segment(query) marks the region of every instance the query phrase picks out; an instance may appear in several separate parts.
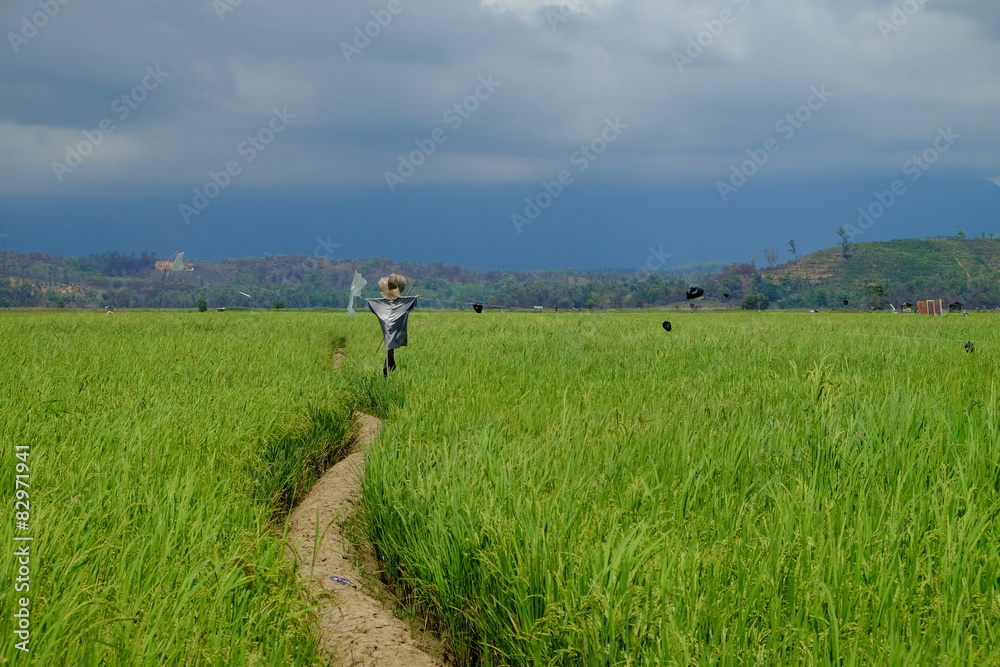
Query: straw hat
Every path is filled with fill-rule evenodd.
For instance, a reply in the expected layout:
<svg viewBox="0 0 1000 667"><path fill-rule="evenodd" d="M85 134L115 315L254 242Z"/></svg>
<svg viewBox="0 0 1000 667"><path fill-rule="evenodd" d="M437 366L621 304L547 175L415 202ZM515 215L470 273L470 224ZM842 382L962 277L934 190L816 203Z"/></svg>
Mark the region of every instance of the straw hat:
<svg viewBox="0 0 1000 667"><path fill-rule="evenodd" d="M406 285L406 278L400 275L393 273L380 279L378 283L380 292L383 297L389 300L395 300L399 298Z"/></svg>

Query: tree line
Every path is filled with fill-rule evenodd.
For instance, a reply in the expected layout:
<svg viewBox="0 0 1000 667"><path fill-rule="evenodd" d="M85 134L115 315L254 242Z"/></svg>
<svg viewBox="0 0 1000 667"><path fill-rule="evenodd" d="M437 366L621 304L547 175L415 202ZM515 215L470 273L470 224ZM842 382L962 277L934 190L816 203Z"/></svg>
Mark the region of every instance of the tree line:
<svg viewBox="0 0 1000 667"><path fill-rule="evenodd" d="M735 263L715 271L637 273L623 270L567 270L524 272L478 271L440 263L422 264L378 258L347 260L297 256L274 256L189 263L186 271L159 271L154 253L128 255L113 251L80 257L0 252L0 307L128 308L133 307L196 308L200 300L210 308L264 307L281 302L287 308L345 308L354 271L359 271L370 281L364 295L374 295L377 277L393 272L407 276L427 308L466 308L478 302L488 307L519 308L599 309L686 306L685 292L692 283L705 288L705 299L695 307L800 308L842 308L847 300L850 308L880 308L924 298L959 300L968 308L998 306L995 266L1000 266L1000 241L981 239L939 240L927 239L853 244L850 256L833 249L817 252L785 265L758 268L754 262ZM810 260L824 263L826 275L792 270ZM788 242L791 253L797 252L793 241Z"/></svg>

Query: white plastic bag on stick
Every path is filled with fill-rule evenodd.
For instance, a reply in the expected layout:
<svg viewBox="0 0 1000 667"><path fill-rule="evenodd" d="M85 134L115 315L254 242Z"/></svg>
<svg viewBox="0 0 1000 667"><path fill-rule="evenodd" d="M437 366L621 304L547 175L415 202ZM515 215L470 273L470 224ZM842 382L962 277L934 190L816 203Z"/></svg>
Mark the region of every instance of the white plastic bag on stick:
<svg viewBox="0 0 1000 667"><path fill-rule="evenodd" d="M361 290L367 285L367 281L362 277L360 273L356 271L354 275L350 289L348 307L347 309L348 315L355 315L354 304L355 298L360 295Z"/></svg>

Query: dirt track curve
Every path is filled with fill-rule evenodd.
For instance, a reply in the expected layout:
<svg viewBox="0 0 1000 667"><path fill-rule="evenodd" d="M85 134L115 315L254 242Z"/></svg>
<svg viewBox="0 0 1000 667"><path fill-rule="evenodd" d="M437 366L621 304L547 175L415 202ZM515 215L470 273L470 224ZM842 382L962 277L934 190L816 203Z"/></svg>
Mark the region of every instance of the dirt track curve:
<svg viewBox="0 0 1000 667"><path fill-rule="evenodd" d="M331 657L331 664L340 667L405 667L444 666L442 662L431 657L415 641L406 622L398 618L379 601L365 592L361 576L351 559L352 546L342 533L344 526L355 516L355 505L359 501L365 463L365 449L380 433L382 421L369 415L355 412L356 430L348 456L326 472L292 513L288 539L300 565L300 574L315 590L324 592L324 604L318 609L322 651ZM344 355L339 352L333 358L334 369L339 369ZM331 575L348 580L356 587L331 580Z"/></svg>

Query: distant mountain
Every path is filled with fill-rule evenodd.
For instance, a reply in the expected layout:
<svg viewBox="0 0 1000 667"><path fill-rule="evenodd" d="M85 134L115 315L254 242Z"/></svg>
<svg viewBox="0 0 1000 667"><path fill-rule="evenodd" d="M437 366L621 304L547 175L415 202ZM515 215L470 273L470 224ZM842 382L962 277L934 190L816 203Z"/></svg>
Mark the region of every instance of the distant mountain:
<svg viewBox="0 0 1000 667"><path fill-rule="evenodd" d="M125 255L112 251L80 258L0 251L0 307L143 307L192 308L202 299L211 307L264 307L279 303L289 307L346 307L351 276L358 270L370 281L364 294L373 295L379 277L394 272L406 275L427 307L465 308L478 301L489 307L528 308L538 305L553 308L637 308L663 306L689 307L684 295L690 281L698 281L706 297L692 305L702 308L738 307L750 294L761 294L779 308L811 308L842 307L845 299L851 308L886 307L933 297L962 302L966 308L1000 306L1000 239L933 238L860 243L823 250L775 267L762 269L752 264L695 263L648 275L625 271L592 271L570 270L529 272L471 271L455 265L402 263L380 258L348 260L303 256L266 256L262 258L226 259L216 264L186 257L184 271L171 271L173 263L150 254Z"/></svg>
<svg viewBox="0 0 1000 667"><path fill-rule="evenodd" d="M871 296L872 288L881 287L885 291L888 303L914 302L919 299L940 298L950 301L961 301L966 307L1000 306L1000 238L953 238L908 239L850 244L846 252L840 247L822 250L782 265L762 270L760 274L763 281L772 287L764 291L777 302L783 299L802 302L796 305L836 305L844 298L854 301L866 300Z"/></svg>
<svg viewBox="0 0 1000 667"><path fill-rule="evenodd" d="M78 258L30 253L0 252L0 307L143 307L192 308L202 299L211 307L264 307L280 303L289 308L346 307L352 276L357 270L370 282L363 295L376 296L378 277L394 272L403 274L428 308L466 308L479 301L488 307L525 308L541 305L552 308L598 308L658 306L684 297L684 282L657 274L642 282L627 271L585 271L569 270L528 272L472 271L456 265L403 263L381 258L348 260L308 256L271 256L203 262L194 257L184 257L185 271L172 271L173 262L145 254L139 257L112 252Z"/></svg>

